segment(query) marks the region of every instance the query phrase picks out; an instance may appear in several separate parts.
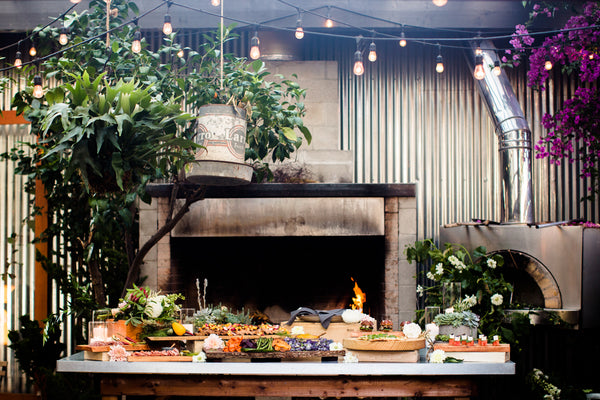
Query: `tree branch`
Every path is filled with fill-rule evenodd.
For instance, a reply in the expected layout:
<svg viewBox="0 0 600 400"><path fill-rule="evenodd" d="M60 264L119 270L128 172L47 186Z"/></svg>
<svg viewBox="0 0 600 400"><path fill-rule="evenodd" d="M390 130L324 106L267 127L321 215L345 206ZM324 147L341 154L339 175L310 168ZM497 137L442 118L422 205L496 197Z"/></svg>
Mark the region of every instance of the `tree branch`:
<svg viewBox="0 0 600 400"><path fill-rule="evenodd" d="M170 232L189 210L189 207L194 203L205 198L206 186L202 186L195 190L191 195L187 196L185 202L179 210L174 214L172 218L168 218L164 225L141 246L129 268L128 274L123 289L122 296L125 296L127 288L131 288L134 282L138 279L142 263L144 258L153 246L157 244L164 236Z"/></svg>

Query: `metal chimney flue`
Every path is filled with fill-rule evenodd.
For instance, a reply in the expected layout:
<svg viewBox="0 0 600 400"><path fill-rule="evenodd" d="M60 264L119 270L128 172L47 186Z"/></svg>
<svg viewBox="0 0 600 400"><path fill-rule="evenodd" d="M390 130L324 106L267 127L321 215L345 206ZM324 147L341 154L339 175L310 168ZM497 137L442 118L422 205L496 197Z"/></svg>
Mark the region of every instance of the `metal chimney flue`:
<svg viewBox="0 0 600 400"><path fill-rule="evenodd" d="M499 142L499 150L502 179L502 190L501 219L502 223L515 224L534 224L534 212L532 180L532 161L531 132L520 105L504 71L499 75L494 74L491 69L498 57L492 42L483 40L479 45L482 49L483 66L486 73L484 78L476 81L489 113L495 125L495 129ZM476 57L475 48L466 57L473 68Z"/></svg>

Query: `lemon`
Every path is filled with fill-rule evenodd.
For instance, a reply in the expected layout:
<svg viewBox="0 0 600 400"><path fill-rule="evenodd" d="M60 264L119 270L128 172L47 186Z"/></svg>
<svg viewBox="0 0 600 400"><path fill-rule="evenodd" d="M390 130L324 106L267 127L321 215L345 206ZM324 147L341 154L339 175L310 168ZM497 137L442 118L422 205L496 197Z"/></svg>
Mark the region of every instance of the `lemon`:
<svg viewBox="0 0 600 400"><path fill-rule="evenodd" d="M176 335L181 336L185 334L186 332L186 328L181 324L177 322L173 322L172 325L173 330Z"/></svg>

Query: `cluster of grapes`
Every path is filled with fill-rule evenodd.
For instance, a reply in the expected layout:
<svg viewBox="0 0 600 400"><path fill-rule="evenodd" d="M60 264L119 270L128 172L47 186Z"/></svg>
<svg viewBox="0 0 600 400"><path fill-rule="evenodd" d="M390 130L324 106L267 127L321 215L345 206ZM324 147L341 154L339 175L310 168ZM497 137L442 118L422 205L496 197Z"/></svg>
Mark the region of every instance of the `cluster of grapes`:
<svg viewBox="0 0 600 400"><path fill-rule="evenodd" d="M285 340L291 347L291 351L329 351L329 346L334 340L324 338L314 339L300 339L296 338L286 337Z"/></svg>

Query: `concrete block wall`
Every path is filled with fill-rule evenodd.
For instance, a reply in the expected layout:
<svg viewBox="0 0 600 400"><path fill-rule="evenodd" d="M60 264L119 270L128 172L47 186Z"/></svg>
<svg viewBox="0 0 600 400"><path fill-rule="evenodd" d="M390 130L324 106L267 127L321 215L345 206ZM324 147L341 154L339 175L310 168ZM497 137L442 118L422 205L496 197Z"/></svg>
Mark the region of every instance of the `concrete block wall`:
<svg viewBox="0 0 600 400"><path fill-rule="evenodd" d="M302 88L306 89L306 97L304 101L306 109L306 116L303 123L311 130L313 140L309 146L303 145L289 162L306 165L313 174L316 181L331 183L347 183L353 181L353 156L351 151L341 151L340 134L340 115L338 73L338 65L336 61L267 61L266 66L273 75L280 74L287 78L296 80ZM297 74L297 79L291 75Z"/></svg>

